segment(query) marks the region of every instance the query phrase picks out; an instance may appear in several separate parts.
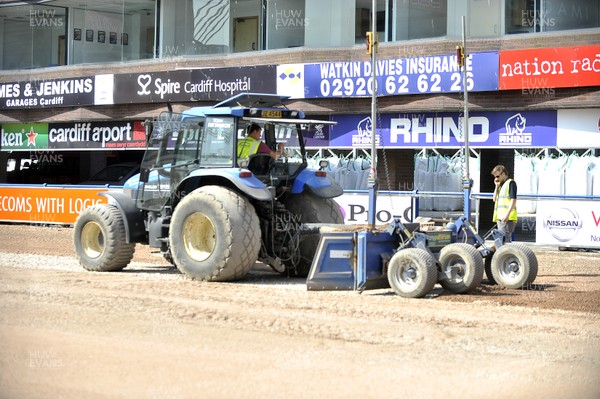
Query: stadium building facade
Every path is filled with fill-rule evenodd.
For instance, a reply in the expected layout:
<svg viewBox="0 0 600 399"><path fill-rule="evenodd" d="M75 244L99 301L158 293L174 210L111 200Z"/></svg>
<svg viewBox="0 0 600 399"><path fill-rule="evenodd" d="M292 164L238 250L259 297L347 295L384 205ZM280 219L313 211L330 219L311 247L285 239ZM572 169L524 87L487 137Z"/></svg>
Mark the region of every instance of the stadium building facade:
<svg viewBox="0 0 600 399"><path fill-rule="evenodd" d="M154 117L171 102L175 110L214 103L243 91L275 93L292 97L289 107L299 109L311 116L332 119L339 123L313 137L315 157L368 157L373 123L378 130L379 175L387 180L381 187L407 191L420 188L415 178L415 158L437 153L451 157L462 146L463 117L462 78L456 63L456 46L461 44L462 16L466 19L470 141L474 155L478 157L478 191L489 192L494 188L488 172L498 162L513 168L515 151L523 153L586 151L600 146L600 1L594 0L377 0L377 65L378 121L371 121L371 62L365 50L366 33L370 30L372 0L121 0L101 1L48 0L44 1L3 1L0 5L0 121L2 136L0 151L0 183L78 183L110 163L141 160L144 143L142 120Z"/></svg>

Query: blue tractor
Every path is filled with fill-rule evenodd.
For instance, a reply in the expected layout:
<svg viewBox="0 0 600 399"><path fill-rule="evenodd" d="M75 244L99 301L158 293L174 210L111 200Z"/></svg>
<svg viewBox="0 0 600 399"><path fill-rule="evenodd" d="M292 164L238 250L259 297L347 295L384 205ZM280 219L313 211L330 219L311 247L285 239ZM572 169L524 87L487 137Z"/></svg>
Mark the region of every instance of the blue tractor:
<svg viewBox="0 0 600 399"><path fill-rule="evenodd" d="M128 180L121 190L110 190L104 194L108 199L107 203L88 207L76 220L73 236L76 253L81 265L89 271L118 271L126 267L132 259L137 242L159 248L164 257L181 271L194 279L216 281L231 281L243 278L259 260L278 272L299 276L307 276L320 238L319 232L302 227L312 223L343 224L343 215L333 198L342 194L342 188L325 171L327 161L322 161L318 170L308 168L303 134L311 129L321 128L330 122L306 119L302 112L287 109L282 103L287 97L265 94L241 94L212 106L192 108L180 114L165 111L152 121L146 121L147 147L139 174ZM265 144L275 151L278 141L286 144L285 153L275 160L268 154L255 154L243 159L238 157L236 145L252 122L263 128Z"/></svg>

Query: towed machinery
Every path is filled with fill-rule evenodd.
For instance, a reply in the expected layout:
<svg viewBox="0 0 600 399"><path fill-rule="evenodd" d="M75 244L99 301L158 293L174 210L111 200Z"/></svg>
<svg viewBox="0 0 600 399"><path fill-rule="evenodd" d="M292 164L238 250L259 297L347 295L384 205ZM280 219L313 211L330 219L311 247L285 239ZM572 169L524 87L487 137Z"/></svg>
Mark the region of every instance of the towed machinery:
<svg viewBox="0 0 600 399"><path fill-rule="evenodd" d="M512 289L529 288L537 277L538 263L534 252L527 246L521 243L503 244L504 233L493 228L483 239L475 230L466 216L462 215L456 220L438 229L422 227L420 223L403 223L397 219L385 227L362 229L351 226L325 226L320 228L321 238L307 282L308 290L352 290L360 292L366 289L391 288L398 295L410 298L419 298L430 294L437 282L448 292L460 294L468 293L481 284L485 272L489 283ZM490 237L494 240L491 246L485 242ZM466 187L465 199L469 194Z"/></svg>
<svg viewBox="0 0 600 399"><path fill-rule="evenodd" d="M203 280L230 281L243 278L258 260L272 267L277 272L307 277L319 239L318 230L302 228L305 223L343 224L342 212L333 198L342 194L342 188L324 171L328 161L321 161L321 170L308 169L304 134L312 128L320 128L331 122L305 119L302 112L287 109L282 103L287 97L265 94L241 94L210 107L196 107L182 113L163 112L153 121L146 121L147 147L139 174L128 180L121 190L111 190L103 194L109 202L88 207L77 219L74 228L74 246L81 265L90 271L115 271L124 269L132 259L136 242L158 248L166 259L192 278ZM246 159L238 158L237 145L250 123L262 124L267 145L275 151L278 139L286 145L284 156L274 159L268 154L255 154Z"/></svg>
<svg viewBox="0 0 600 399"><path fill-rule="evenodd" d="M454 221L439 229L422 231L419 223L405 224L396 219L383 230L375 226L377 186L376 170L373 166L370 182L369 209L370 228L359 229L347 227L321 228L322 237L314 259L307 283L308 290L353 290L361 292L366 289L390 287L399 295L413 298L426 296L438 282L446 290L460 294L469 292L480 284L485 272L490 283L510 288L528 288L536 278L538 269L537 258L530 248L520 243L503 244L504 233L493 228L483 239L470 223L470 197L472 185L467 159L469 154L468 103L468 91L464 84L464 134L463 161L465 168L463 183L464 214ZM373 86L372 93L372 152L371 159L376 160L376 125L377 119L376 90ZM463 15L463 46L457 46L457 61L462 70L463 82L466 82L465 19ZM369 47L372 65L376 65L377 34L374 34L374 47ZM377 32L376 1L372 1L372 32ZM372 68L372 82L376 82L376 68ZM491 237L494 243L491 247L486 244L486 239Z"/></svg>

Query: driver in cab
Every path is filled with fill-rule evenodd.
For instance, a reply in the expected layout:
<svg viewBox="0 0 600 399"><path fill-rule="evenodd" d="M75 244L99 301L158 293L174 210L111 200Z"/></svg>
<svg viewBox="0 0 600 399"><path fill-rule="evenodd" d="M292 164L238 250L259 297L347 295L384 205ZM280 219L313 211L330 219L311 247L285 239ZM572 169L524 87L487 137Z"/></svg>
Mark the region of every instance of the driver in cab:
<svg viewBox="0 0 600 399"><path fill-rule="evenodd" d="M257 124L253 123L248 128L246 137L238 142L237 151L238 158L248 158L252 155L259 153L269 154L274 159L276 159L284 153L284 143L277 143L277 152L270 149L265 143L261 141L261 136L262 128Z"/></svg>

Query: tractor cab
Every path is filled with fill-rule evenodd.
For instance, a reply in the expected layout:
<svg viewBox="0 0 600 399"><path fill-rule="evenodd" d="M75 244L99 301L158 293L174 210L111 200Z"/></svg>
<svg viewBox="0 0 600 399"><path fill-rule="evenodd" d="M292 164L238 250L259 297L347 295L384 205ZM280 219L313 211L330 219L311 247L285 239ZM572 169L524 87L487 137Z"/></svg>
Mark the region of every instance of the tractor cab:
<svg viewBox="0 0 600 399"><path fill-rule="evenodd" d="M185 183L184 180L208 179L209 175L218 175L235 180L241 169L250 171L254 177L268 187L275 190L277 196L289 190L293 182L307 166L304 133L318 124L323 125L331 122L307 120L302 112L288 110L282 102L288 97L264 94L241 94L210 107L196 107L181 113L163 112L155 120L146 122L148 140L146 153L143 159L135 193L136 205L139 209L158 211L173 200L174 194L185 192L187 187L197 187L198 183ZM251 124L258 124L262 129L261 140L274 152L279 144L284 144L285 150L276 160L266 153L255 153L243 158L238 156L238 142L244 139Z"/></svg>

